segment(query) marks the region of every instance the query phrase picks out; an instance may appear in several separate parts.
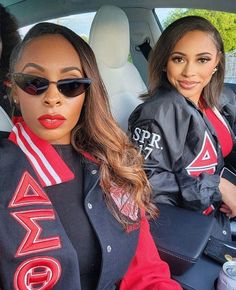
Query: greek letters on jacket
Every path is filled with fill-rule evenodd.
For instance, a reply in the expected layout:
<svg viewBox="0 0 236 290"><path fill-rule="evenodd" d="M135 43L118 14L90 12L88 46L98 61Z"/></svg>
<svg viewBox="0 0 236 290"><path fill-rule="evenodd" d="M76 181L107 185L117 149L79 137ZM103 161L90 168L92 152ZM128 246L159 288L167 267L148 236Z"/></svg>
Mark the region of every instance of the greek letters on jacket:
<svg viewBox="0 0 236 290"><path fill-rule="evenodd" d="M73 179L73 174L60 158L54 155L51 160L47 153L49 149L43 150L35 154L22 137L23 146L19 148L12 142L19 143L19 136L29 132L18 127L17 133L10 139L14 142L7 140L0 141L0 187L1 191L0 208L0 218L1 222L0 233L0 288L7 290L17 289L22 290L36 289L40 290L53 289L61 289L80 290L80 284L79 265L77 255L65 231L51 202L43 189L46 186ZM115 289L115 285L124 275L135 252L139 231L135 230L128 235L111 215L104 202L103 194L99 185L98 166L88 160L86 160L85 189L86 194L85 205L90 221L98 236L102 253L101 274L97 289ZM22 154L22 150L29 152L30 159ZM125 259L117 259L117 255Z"/></svg>
<svg viewBox="0 0 236 290"><path fill-rule="evenodd" d="M175 90L169 87L165 84L155 95L142 104L138 106L129 118L129 126L130 136L133 141L139 148L145 159L144 167L150 182L152 183L154 197L157 202L168 203L186 207L192 209L202 211L209 207L214 201L217 205L221 199L218 187L219 181L219 174L223 166L224 162L222 154L215 131L209 122L190 100L186 99ZM226 95L226 100L223 106L224 109L230 106ZM230 121L230 124L235 124L235 119Z"/></svg>
<svg viewBox="0 0 236 290"><path fill-rule="evenodd" d="M145 159L148 162L156 157L162 161L159 165L164 166L171 171L177 171L178 161L182 158L181 166L184 166L188 174L192 176L199 176L203 171L211 174L215 173L218 162L218 145L216 135L208 121L203 118L195 107L183 97L172 92L172 94L162 96L158 95L155 99L153 97L150 102L139 106L130 118L130 127L132 134L131 138L139 147Z"/></svg>

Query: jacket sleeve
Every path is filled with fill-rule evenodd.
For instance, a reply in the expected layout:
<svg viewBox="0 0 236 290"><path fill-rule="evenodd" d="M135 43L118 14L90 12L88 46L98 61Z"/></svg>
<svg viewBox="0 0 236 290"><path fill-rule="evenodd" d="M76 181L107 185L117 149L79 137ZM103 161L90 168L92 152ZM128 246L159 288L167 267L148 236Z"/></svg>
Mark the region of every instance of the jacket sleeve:
<svg viewBox="0 0 236 290"><path fill-rule="evenodd" d="M149 224L146 218L144 216L141 221L140 234L138 244L135 255L120 285L120 290L181 290L182 288L178 283L170 278L170 272L167 263L161 260L152 237L149 228Z"/></svg>
<svg viewBox="0 0 236 290"><path fill-rule="evenodd" d="M222 114L224 115L228 122L235 135L236 135L236 94L234 91L227 87L224 87L224 88L220 97L220 102L224 103L222 104L220 104Z"/></svg>
<svg viewBox="0 0 236 290"><path fill-rule="evenodd" d="M172 204L195 210L203 211L213 203L221 200L221 195L218 187L220 179L218 175L212 175L204 173L197 177L188 175L187 170L183 167L184 159L187 153L183 150L189 150L191 155L197 141L194 130L190 129L192 125L192 121L189 112L184 109L184 106L180 106L170 103L158 108L145 108L145 103L138 107L131 116L129 120L129 129L130 137L137 147L139 147L141 152L144 156L144 168L152 187L154 200L156 202ZM192 141L192 146L186 148L185 144L188 137L189 145ZM154 109L157 111L152 113Z"/></svg>

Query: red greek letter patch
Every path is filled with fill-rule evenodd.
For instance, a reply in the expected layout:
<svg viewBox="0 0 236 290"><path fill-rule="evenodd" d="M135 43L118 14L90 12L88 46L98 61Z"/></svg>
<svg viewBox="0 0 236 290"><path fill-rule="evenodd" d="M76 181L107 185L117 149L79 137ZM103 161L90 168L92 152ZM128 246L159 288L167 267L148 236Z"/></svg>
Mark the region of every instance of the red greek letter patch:
<svg viewBox="0 0 236 290"><path fill-rule="evenodd" d="M209 173L210 174L214 174L214 173L216 169L217 161L217 153L215 148L207 132L205 132L204 139L202 146L200 150L200 151L196 157L186 168L187 171L189 175L194 176L198 176L203 172Z"/></svg>
<svg viewBox="0 0 236 290"><path fill-rule="evenodd" d="M53 288L53 287L58 281L61 275L61 266L59 261L54 258L50 257L36 257L27 260L20 264L20 266L18 267L14 276L14 290L48 290Z"/></svg>
<svg viewBox="0 0 236 290"><path fill-rule="evenodd" d="M34 204L51 204L50 200L46 194L38 184L28 172L25 172L22 176L20 181L9 205L10 208L15 207L22 206L26 206Z"/></svg>
<svg viewBox="0 0 236 290"><path fill-rule="evenodd" d="M55 215L53 209L42 209L38 210L33 210L14 212L10 214L25 228L27 232L25 237L18 249L15 256L18 257L20 256L43 251L61 248L60 236L56 236L47 238L40 238L40 236L42 229L38 223L38 221L47 220L55 220Z"/></svg>

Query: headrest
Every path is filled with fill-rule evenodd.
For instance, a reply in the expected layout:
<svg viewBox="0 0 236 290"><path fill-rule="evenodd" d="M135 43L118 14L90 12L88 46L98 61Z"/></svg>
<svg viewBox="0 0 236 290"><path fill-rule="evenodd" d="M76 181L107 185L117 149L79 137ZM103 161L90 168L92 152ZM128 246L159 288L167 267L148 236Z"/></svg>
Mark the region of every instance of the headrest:
<svg viewBox="0 0 236 290"><path fill-rule="evenodd" d="M2 107L0 105L0 131L6 132L10 132L13 126L13 124L9 117Z"/></svg>
<svg viewBox="0 0 236 290"><path fill-rule="evenodd" d="M118 68L122 66L127 62L130 49L130 45L129 24L127 16L123 10L115 6L106 5L101 7L97 12L94 19L91 27L89 41L90 45L95 52L96 57L98 62L103 62L107 66L113 68ZM120 53L116 53L117 50Z"/></svg>

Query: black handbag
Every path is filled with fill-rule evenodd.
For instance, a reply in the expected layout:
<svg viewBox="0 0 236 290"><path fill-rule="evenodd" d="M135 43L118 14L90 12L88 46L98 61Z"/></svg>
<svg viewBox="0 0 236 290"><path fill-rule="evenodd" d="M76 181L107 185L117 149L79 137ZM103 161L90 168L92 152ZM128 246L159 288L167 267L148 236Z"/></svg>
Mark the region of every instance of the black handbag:
<svg viewBox="0 0 236 290"><path fill-rule="evenodd" d="M203 252L210 237L215 220L213 216L205 216L200 213L193 211L165 204L158 204L157 206L160 212L159 216L157 219L150 221L150 228L161 258L169 264L172 275L181 275L192 266L195 264Z"/></svg>

